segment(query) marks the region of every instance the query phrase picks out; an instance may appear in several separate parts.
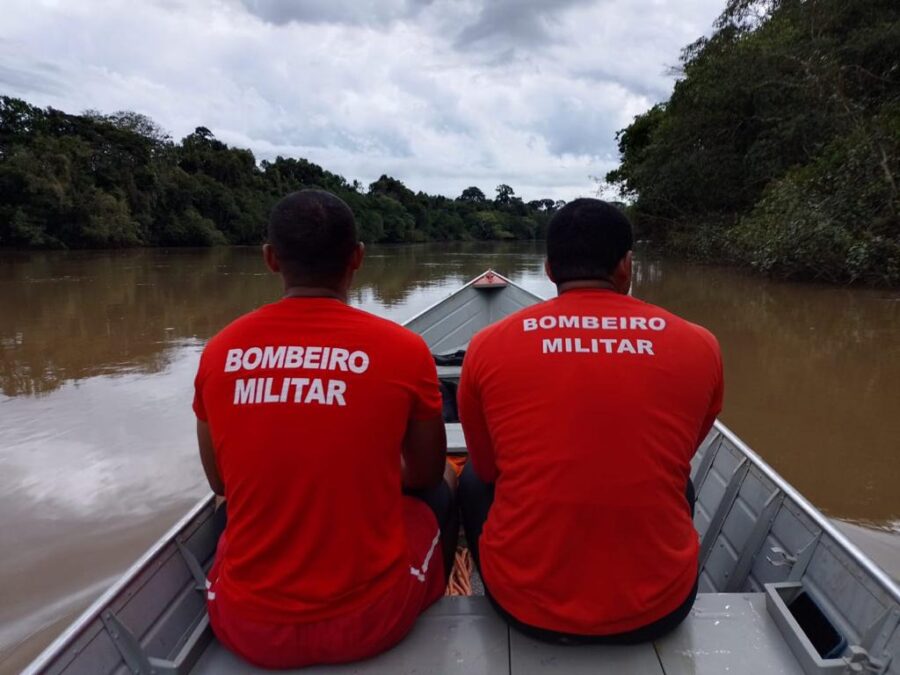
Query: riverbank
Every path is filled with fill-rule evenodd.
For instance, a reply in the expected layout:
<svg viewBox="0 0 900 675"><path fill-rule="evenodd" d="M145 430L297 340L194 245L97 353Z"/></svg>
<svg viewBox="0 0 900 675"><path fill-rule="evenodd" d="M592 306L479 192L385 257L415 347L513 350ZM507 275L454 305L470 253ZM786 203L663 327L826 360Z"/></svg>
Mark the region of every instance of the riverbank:
<svg viewBox="0 0 900 675"><path fill-rule="evenodd" d="M453 198L412 191L400 181L385 174L367 186L334 173L301 157L258 161L250 150L228 146L202 125L177 143L148 117L134 112L69 114L52 108L43 109L14 98L0 95L0 156L4 161L0 192L0 247L67 249L154 246L210 246L222 244L254 244L262 241L267 215L277 200L296 189L323 188L341 197L354 211L361 238L370 244L456 240L527 240L543 234L548 219L562 204L551 199L522 200L510 185L502 184L487 193L472 185Z"/></svg>
<svg viewBox="0 0 900 675"><path fill-rule="evenodd" d="M900 282L900 95L896 77L898 66L896 45L900 39L900 4L877 0L849 2L799 3L728 3L711 34L683 48L678 79L669 100L655 104L616 135L622 164L606 175L606 181L632 202L638 228L671 251L698 259L740 263L774 277L897 286Z"/></svg>
<svg viewBox="0 0 900 675"><path fill-rule="evenodd" d="M632 213L638 232L645 231L642 239L648 254L708 265L726 265L767 278L795 282L812 282L843 286L900 288L900 220L889 236L866 234L855 236L843 230L810 223L806 227L814 232L792 230L784 234L770 224L763 226L735 217L729 220L738 224L729 224L720 219L708 221L698 220L686 225L675 222L662 227L647 224L648 216ZM782 218L777 214L772 214L774 219Z"/></svg>

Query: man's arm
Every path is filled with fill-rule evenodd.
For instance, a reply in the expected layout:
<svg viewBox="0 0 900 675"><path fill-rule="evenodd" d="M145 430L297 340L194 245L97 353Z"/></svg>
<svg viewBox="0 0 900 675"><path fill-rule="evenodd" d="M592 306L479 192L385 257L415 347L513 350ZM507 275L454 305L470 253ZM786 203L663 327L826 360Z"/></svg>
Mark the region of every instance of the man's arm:
<svg viewBox="0 0 900 675"><path fill-rule="evenodd" d="M429 348L421 337L415 336L409 350L409 362L412 367L410 378L412 400L401 452L402 462L402 487L408 490L418 490L430 488L439 484L444 472L446 460L446 436L442 413L442 397L435 364Z"/></svg>
<svg viewBox="0 0 900 675"><path fill-rule="evenodd" d="M700 434L695 447L699 447L708 434L718 416L721 412L723 407L724 391L724 379L721 353L717 342L715 342L715 346L717 358L717 377L706 418L704 420L700 430Z"/></svg>
<svg viewBox="0 0 900 675"><path fill-rule="evenodd" d="M402 449L403 466L402 483L404 489L415 490L427 489L438 485L442 479L446 460L446 435L442 416L437 416L427 419L409 419Z"/></svg>
<svg viewBox="0 0 900 675"><path fill-rule="evenodd" d="M197 436L201 462L211 489L216 495L224 496L224 485L219 473L216 461L215 452L208 424L197 418Z"/></svg>
<svg viewBox="0 0 900 675"><path fill-rule="evenodd" d="M458 410L463 429L470 461L478 477L489 484L496 481L498 472L495 460L495 454L475 380L473 364L473 356L471 350L467 356L469 367L464 363L458 393Z"/></svg>

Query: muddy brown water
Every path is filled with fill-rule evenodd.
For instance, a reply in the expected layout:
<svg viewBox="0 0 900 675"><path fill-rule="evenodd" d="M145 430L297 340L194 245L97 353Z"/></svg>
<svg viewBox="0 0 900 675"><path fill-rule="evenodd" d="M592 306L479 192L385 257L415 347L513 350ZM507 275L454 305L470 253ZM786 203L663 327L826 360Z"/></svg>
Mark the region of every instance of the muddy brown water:
<svg viewBox="0 0 900 675"><path fill-rule="evenodd" d="M0 253L0 672L16 672L206 491L194 443L190 403L194 370L203 342L233 318L279 296L278 281L264 271L257 248L224 248L211 250L39 253ZM634 294L711 328L722 344L726 375L725 422L892 574L900 577L900 292L771 282L733 270L695 266L638 256ZM542 296L554 291L543 275L541 245L469 244L372 248L360 274L351 302L400 322L444 296L490 266Z"/></svg>

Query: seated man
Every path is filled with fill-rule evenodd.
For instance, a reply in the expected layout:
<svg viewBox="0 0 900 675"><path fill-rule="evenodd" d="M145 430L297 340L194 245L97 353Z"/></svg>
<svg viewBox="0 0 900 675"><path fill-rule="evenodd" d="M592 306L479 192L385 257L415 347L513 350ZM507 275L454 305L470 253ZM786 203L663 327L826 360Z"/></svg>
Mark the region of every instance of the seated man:
<svg viewBox="0 0 900 675"><path fill-rule="evenodd" d="M696 595L698 572L698 538L691 519L693 491L689 482L690 460L721 410L723 390L722 365L718 343L709 332L660 308L630 297L632 232L626 217L617 208L596 199L577 199L560 210L548 226L546 272L558 289L558 297L525 309L481 331L469 344L458 392L459 411L471 459L460 479L459 493L467 538L494 606L512 625L535 637L555 642L629 643L654 639L675 627L688 614Z"/></svg>
<svg viewBox="0 0 900 675"><path fill-rule="evenodd" d="M272 669L348 661L370 657L398 643L410 630L417 616L444 593L446 564L436 548L442 535L445 555L453 553L458 525L453 489L445 481L446 444L436 367L423 338L389 321L348 306L347 291L363 257L352 212L344 202L325 191L305 190L287 196L272 209L263 253L266 265L283 278L284 298L235 320L207 344L199 365L194 404L201 458L212 490L227 499L227 521L209 577L208 607L212 628L222 644L254 664ZM401 487L417 497L402 494Z"/></svg>

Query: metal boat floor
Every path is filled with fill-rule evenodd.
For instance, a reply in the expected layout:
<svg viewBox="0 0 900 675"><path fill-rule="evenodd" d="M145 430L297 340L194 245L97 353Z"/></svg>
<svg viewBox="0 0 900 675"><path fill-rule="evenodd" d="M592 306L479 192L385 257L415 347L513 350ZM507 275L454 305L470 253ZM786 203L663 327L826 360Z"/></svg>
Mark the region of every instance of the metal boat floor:
<svg viewBox="0 0 900 675"><path fill-rule="evenodd" d="M496 615L484 597L444 598L422 615L410 635L394 649L367 661L337 666L307 668L293 672L309 675L355 674L364 675L450 674L485 675L605 674L628 675L735 675L765 673L790 675L803 672L767 611L763 594L700 594L690 615L678 629L658 642L625 647L581 646L577 647L553 646L534 641L511 629ZM213 641L192 670L193 674L239 675L267 672L247 664Z"/></svg>

